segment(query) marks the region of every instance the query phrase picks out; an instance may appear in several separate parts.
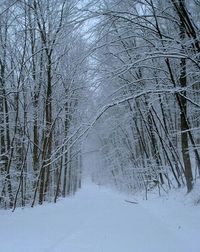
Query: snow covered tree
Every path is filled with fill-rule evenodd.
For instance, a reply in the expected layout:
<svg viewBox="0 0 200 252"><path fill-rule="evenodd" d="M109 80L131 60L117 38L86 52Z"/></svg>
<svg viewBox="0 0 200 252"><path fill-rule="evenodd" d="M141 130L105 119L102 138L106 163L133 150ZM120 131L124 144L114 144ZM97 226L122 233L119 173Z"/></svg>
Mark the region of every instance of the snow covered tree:
<svg viewBox="0 0 200 252"><path fill-rule="evenodd" d="M119 160L114 167L115 173L114 180L118 179L120 184L123 177L119 171L123 170L134 183L140 185L142 180L144 188L155 185L161 188L164 184L170 187L174 185L180 186L186 182L188 192L191 191L196 167L199 173L198 137L195 131L195 126L200 123L196 116L199 112L199 96L197 80L199 75L198 50L199 44L198 37L200 24L196 23L195 15L189 14L195 12L194 8L199 7L197 3L187 4L183 1L163 1L157 0L145 1L112 1L100 1L97 7L89 10L98 17L97 27L94 33L97 38L95 46L96 50L95 58L100 71L97 75L101 78L100 92L105 96L102 105L109 107L103 117L105 132L102 131L103 145L107 150L104 154L106 160L111 159L104 164L112 171L114 161ZM196 162L190 161L193 152ZM122 181L128 185L129 178ZM130 155L128 159L127 152Z"/></svg>
<svg viewBox="0 0 200 252"><path fill-rule="evenodd" d="M40 205L45 201L56 201L58 197L74 193L81 185L81 179L79 129L82 123L80 115L82 110L81 106L84 99L85 86L87 78L86 62L85 58L86 52L86 45L81 30L82 23L81 18L82 13L78 9L79 2L61 0L57 1L35 0L25 0L12 3L4 3L1 7L0 21L1 25L0 36L1 40L0 45L1 49L0 62L0 108L1 112L0 131L1 142L0 147L1 154L0 158L1 182L0 202L2 207L9 207L24 206L28 204L34 206L37 201Z"/></svg>

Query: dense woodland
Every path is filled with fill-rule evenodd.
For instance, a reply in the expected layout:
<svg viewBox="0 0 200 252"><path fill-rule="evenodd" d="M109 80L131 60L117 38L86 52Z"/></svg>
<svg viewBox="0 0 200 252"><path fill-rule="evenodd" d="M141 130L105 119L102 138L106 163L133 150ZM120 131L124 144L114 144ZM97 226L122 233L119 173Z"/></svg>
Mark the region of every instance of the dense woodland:
<svg viewBox="0 0 200 252"><path fill-rule="evenodd" d="M0 207L14 209L18 206L23 207L52 201L56 202L58 198L73 194L81 187L82 173L82 146L87 139L94 138L102 160L101 167L90 169L93 180L97 183L113 185L117 189L134 193L140 189L146 192L157 186L158 191L185 186L189 194L200 174L200 135L200 4L200 0L102 0L96 1L84 0L1 0L0 11Z"/></svg>

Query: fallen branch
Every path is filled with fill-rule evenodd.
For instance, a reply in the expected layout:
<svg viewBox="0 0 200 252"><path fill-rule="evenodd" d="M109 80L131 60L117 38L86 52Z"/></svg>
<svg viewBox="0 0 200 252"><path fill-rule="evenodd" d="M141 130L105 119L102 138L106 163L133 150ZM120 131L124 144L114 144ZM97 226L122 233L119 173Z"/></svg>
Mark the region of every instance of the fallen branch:
<svg viewBox="0 0 200 252"><path fill-rule="evenodd" d="M134 204L138 204L138 202L127 200L124 201L130 203Z"/></svg>

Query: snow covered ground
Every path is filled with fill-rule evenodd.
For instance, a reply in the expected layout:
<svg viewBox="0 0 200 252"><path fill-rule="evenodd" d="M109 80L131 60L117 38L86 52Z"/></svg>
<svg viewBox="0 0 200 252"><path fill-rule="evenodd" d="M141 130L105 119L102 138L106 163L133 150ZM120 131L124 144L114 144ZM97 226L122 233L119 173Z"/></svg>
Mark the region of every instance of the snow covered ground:
<svg viewBox="0 0 200 252"><path fill-rule="evenodd" d="M3 252L111 252L199 252L200 219L200 206L193 206L192 204L182 202L175 197L171 198L159 198L147 201L139 201L137 205L125 201L126 197L123 195L115 193L108 189L98 187L90 184L84 187L76 196L64 200L60 200L57 204L51 204L23 210L19 209L12 213L8 211L0 211L0 251Z"/></svg>

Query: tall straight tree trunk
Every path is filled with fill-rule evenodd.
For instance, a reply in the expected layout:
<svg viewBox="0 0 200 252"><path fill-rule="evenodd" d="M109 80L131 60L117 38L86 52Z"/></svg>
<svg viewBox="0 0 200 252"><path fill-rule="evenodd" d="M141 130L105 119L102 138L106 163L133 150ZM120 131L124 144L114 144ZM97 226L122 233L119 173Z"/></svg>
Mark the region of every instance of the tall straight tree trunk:
<svg viewBox="0 0 200 252"><path fill-rule="evenodd" d="M179 77L180 84L183 89L182 94L179 98L181 107L180 106L181 112L180 110L181 132L181 137L182 151L183 159L185 170L185 176L187 187L188 192L192 191L193 185L193 179L191 163L190 159L189 146L188 135L187 131L188 127L187 120L187 103L186 94L187 96L185 89L187 86L187 76L186 59L182 57L180 64L180 79ZM185 35L185 27L181 19L180 22L180 38L182 42L183 43L184 43ZM183 0L182 1L182 2L179 0L180 4L185 4Z"/></svg>
<svg viewBox="0 0 200 252"><path fill-rule="evenodd" d="M3 174L5 172L6 154L6 150L5 135L6 137L5 130L5 119L4 100L4 91L3 93L4 85L4 70L5 68L2 62L0 60L0 170Z"/></svg>
<svg viewBox="0 0 200 252"><path fill-rule="evenodd" d="M47 91L46 110L46 126L47 132L46 132L48 140L47 151L46 155L47 153L46 159L48 160L47 162L51 161L49 160L51 156L52 152L52 140L53 142L52 135L52 129L53 125L52 118L52 71L51 52L48 56L48 60L47 77ZM46 173L45 186L44 191L45 189L45 194L47 193L49 185L50 177L50 169L51 165L49 164L46 169Z"/></svg>
<svg viewBox="0 0 200 252"><path fill-rule="evenodd" d="M63 184L62 193L62 197L66 197L67 189L67 185L69 182L69 171L70 167L69 156L69 150L65 153L64 160L64 171ZM70 110L69 106L70 106L68 102L66 102L65 105L65 137L67 137L69 133L69 127L70 119L69 114ZM64 147L67 148L67 146ZM67 97L67 92L66 95ZM69 144L70 146L70 143Z"/></svg>
<svg viewBox="0 0 200 252"><path fill-rule="evenodd" d="M0 156L1 154L0 161L0 171L4 171L5 173L8 162L8 156L10 148L10 143L9 124L9 120L7 99L5 87L5 73L6 67L7 47L8 32L7 19L4 24L4 28L0 30L1 51L0 62ZM1 22L0 25L2 25Z"/></svg>
<svg viewBox="0 0 200 252"><path fill-rule="evenodd" d="M41 173L40 181L39 198L39 204L42 204L45 199L45 195L47 192L49 184L50 168L51 164L46 165L46 163L49 163L49 159L51 155L52 151L52 86L51 79L52 81L51 70L51 66L52 68L51 61L51 54L50 54L46 56L48 57L47 75L47 89L46 93L45 112L45 122L44 139L42 153L42 157L43 165Z"/></svg>

